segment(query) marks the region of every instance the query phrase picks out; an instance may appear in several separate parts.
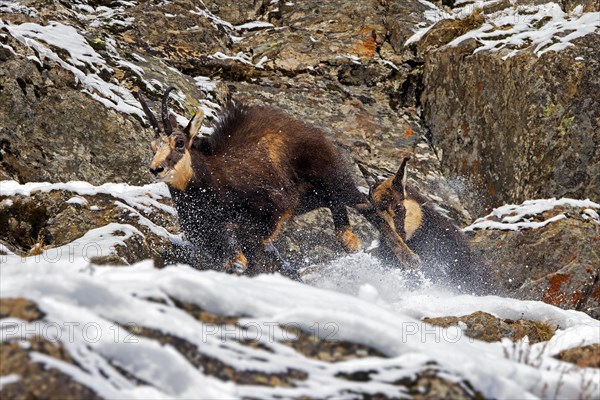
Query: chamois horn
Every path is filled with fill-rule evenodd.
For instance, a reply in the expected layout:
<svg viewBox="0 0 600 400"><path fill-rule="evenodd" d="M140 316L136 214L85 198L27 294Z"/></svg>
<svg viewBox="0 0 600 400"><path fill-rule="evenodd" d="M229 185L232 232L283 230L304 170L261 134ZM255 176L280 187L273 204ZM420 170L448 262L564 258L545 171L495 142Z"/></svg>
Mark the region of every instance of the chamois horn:
<svg viewBox="0 0 600 400"><path fill-rule="evenodd" d="M169 119L168 104L169 95L171 91L175 89L175 87L171 86L166 89L166 90L163 96L161 110L161 116L163 124L164 130L167 136L171 134L173 130L173 128Z"/></svg>
<svg viewBox="0 0 600 400"><path fill-rule="evenodd" d="M151 125L155 133L155 138L159 138L160 136L160 129L156 118L152 112L143 98L140 92L139 91L134 93L135 97L137 98L141 105L143 110Z"/></svg>
<svg viewBox="0 0 600 400"><path fill-rule="evenodd" d="M407 180L406 168L407 164L412 158L409 153L403 158L396 174L393 180L393 185L396 190L401 191L405 193L406 182Z"/></svg>

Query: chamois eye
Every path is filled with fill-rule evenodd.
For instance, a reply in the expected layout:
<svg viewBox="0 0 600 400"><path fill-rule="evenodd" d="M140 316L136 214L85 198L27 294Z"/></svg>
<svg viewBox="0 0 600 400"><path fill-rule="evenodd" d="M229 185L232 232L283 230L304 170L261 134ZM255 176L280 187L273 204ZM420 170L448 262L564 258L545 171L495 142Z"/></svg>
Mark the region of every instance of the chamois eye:
<svg viewBox="0 0 600 400"><path fill-rule="evenodd" d="M176 142L176 148L181 149L183 149L185 145L184 141L182 139L178 139Z"/></svg>

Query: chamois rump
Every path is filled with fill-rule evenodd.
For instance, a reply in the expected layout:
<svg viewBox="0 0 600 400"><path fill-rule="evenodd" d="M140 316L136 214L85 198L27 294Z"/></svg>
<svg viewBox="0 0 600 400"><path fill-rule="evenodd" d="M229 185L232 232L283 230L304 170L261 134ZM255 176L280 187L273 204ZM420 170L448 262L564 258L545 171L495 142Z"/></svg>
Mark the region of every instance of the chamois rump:
<svg viewBox="0 0 600 400"><path fill-rule="evenodd" d="M161 108L162 132L155 117L140 95L138 99L155 132L151 146L155 154L149 170L157 179L168 184L185 236L196 246L206 251L215 259L225 259L224 266L225 270L245 270L251 265L253 271L260 271L261 265L253 265L253 258L264 245L277 253L271 243L283 223L294 215L325 206L331 210L337 236L346 252L359 251L360 242L351 229L346 208L366 200L356 187L350 170L338 148L331 143L320 129L304 123L272 108L231 103L226 106L216 125L212 135L194 140L200 130L204 115L198 110L185 128L179 127L173 115L168 112L169 93L175 88L169 87L164 94Z"/></svg>
<svg viewBox="0 0 600 400"><path fill-rule="evenodd" d="M407 166L410 156L403 158L396 175L378 183L373 182L373 178L365 168L360 167L370 187L369 197L371 210L379 219L378 228L386 240L387 250L393 253L391 258L409 268L422 267L425 273L432 276L435 280L481 294L488 291L489 279L487 266L473 253L467 241L462 234L448 219L437 212L429 200L417 192L415 188L407 184Z"/></svg>

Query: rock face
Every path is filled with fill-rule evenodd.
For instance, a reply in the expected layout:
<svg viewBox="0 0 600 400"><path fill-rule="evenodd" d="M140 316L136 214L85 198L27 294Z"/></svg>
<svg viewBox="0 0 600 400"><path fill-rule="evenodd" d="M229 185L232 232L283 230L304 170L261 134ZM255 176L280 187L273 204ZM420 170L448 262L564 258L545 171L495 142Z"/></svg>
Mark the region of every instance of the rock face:
<svg viewBox="0 0 600 400"><path fill-rule="evenodd" d="M596 318L600 318L600 220L597 213L600 209L599 204L593 209L585 202L568 202L571 204L559 204L550 200L533 202L520 206L506 207L485 218L477 221L466 230L472 231L472 246L491 263L495 285L503 289L508 295L525 299L540 300L564 308L583 311Z"/></svg>
<svg viewBox="0 0 600 400"><path fill-rule="evenodd" d="M150 182L146 166L151 158L146 145L152 136L138 121L106 107L79 90L72 74L54 63L41 68L34 61L12 56L1 63L0 80L0 100L2 107L0 114L0 178L5 179L15 179L22 182L35 181L53 181L86 180L95 184L107 182L127 182L138 184Z"/></svg>
<svg viewBox="0 0 600 400"><path fill-rule="evenodd" d="M170 104L181 124L199 107L207 114L202 134L210 134L220 107L230 99L280 108L299 119L321 127L346 155L349 163L359 163L382 178L394 174L404 151L415 154L409 168L409 182L437 204L458 225L465 226L494 207L533 198L568 197L592 199L587 205L555 204L541 211L498 211L478 221L468 229L474 248L489 264L495 285L511 296L545 302L600 318L600 222L598 218L600 194L600 19L597 1L566 1L552 5L536 0L517 5L509 1L485 2L480 10L467 2L441 1L438 8L423 1L346 0L293 2L261 0L233 1L56 1L24 0L0 5L0 180L65 182L75 180L91 183L11 191L16 182L0 182L0 261L22 258L27 266L36 257L52 264L53 251L69 250L80 240L98 245L99 253L79 254L92 275L96 264L129 265L151 257L157 266L182 261L201 269L221 269L190 253L179 233L176 216L164 187L145 191L138 187L101 189L105 182L148 183L152 133L133 94L140 91L155 110L166 87L175 85ZM38 397L37 381L46 382L49 394L59 397L96 397L94 390L75 383L59 370L27 362L34 351L69 364L74 361L62 346L37 338L28 344L2 343L0 375L20 374L22 383L2 385L1 396ZM141 326L138 335L175 350L190 364L217 379L244 384L293 388L308 377L298 369L247 371L198 351L189 341L151 326ZM327 210L318 210L287 222L274 245L296 267L329 262L343 255ZM482 398L466 381L445 379L444 370L434 365L388 384L415 398ZM281 343L304 358L332 365L363 357L386 358L373 347L350 341L334 342L307 336L296 330L297 340ZM465 323L474 337L492 340L536 335L541 342L549 333L538 326L478 313L435 322L442 325ZM238 326L241 315L217 315L169 297L157 299L200 322ZM46 315L27 299L1 299L0 318L42 321ZM378 232L356 213L350 215L364 248L377 244ZM355 389L374 375L367 367L341 371L335 378ZM586 347L578 354L564 355L565 360L587 359L591 350ZM266 351L260 344L235 343L246 351ZM366 191L368 185L355 167L355 182ZM385 398L383 394L350 389L352 394ZM135 387L146 383L125 373Z"/></svg>
<svg viewBox="0 0 600 400"><path fill-rule="evenodd" d="M557 53L549 52L539 55L531 51L523 51L506 59L508 51L474 53L478 46L475 40L466 40L458 45L439 48L427 54L423 72L424 88L422 99L426 124L431 130L434 144L439 150L443 170L446 176L467 176L473 188L469 206L471 210L477 211L507 203L518 203L530 198L565 197L600 199L600 101L597 95L600 90L600 34L590 34L574 41L574 46Z"/></svg>

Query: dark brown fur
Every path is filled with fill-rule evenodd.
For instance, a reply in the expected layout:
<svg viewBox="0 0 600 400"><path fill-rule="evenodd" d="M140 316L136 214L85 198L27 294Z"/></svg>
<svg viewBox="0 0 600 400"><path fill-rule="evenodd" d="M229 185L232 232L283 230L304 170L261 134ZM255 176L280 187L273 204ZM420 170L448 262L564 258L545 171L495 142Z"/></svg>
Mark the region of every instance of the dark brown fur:
<svg viewBox="0 0 600 400"><path fill-rule="evenodd" d="M177 187L169 186L179 215L181 225L188 239L200 248L219 258L243 252L252 264L254 254L272 238L283 220L295 215L321 207L330 207L338 236L348 251L358 250L358 239L352 234L345 206L352 206L365 200L354 184L351 172L339 151L319 129L303 123L271 108L245 106L237 103L226 106L212 135L197 140L188 147L193 175L185 185ZM169 156L153 161L153 170L173 167L182 159L184 152L180 154L173 148ZM188 136L191 123L185 130L174 129L170 137Z"/></svg>
<svg viewBox="0 0 600 400"><path fill-rule="evenodd" d="M389 178L372 188L370 198L376 212L380 219L390 224L390 228L396 232L398 236L420 260L421 267L428 276L437 280L465 290L469 290L481 293L488 292L488 270L481 260L473 254L468 242L463 235L450 221L435 210L432 203L426 198L418 193L416 189L406 184L406 164L409 158L405 158L395 177ZM386 258L397 261L398 257L393 250L392 246L388 246L388 253Z"/></svg>

